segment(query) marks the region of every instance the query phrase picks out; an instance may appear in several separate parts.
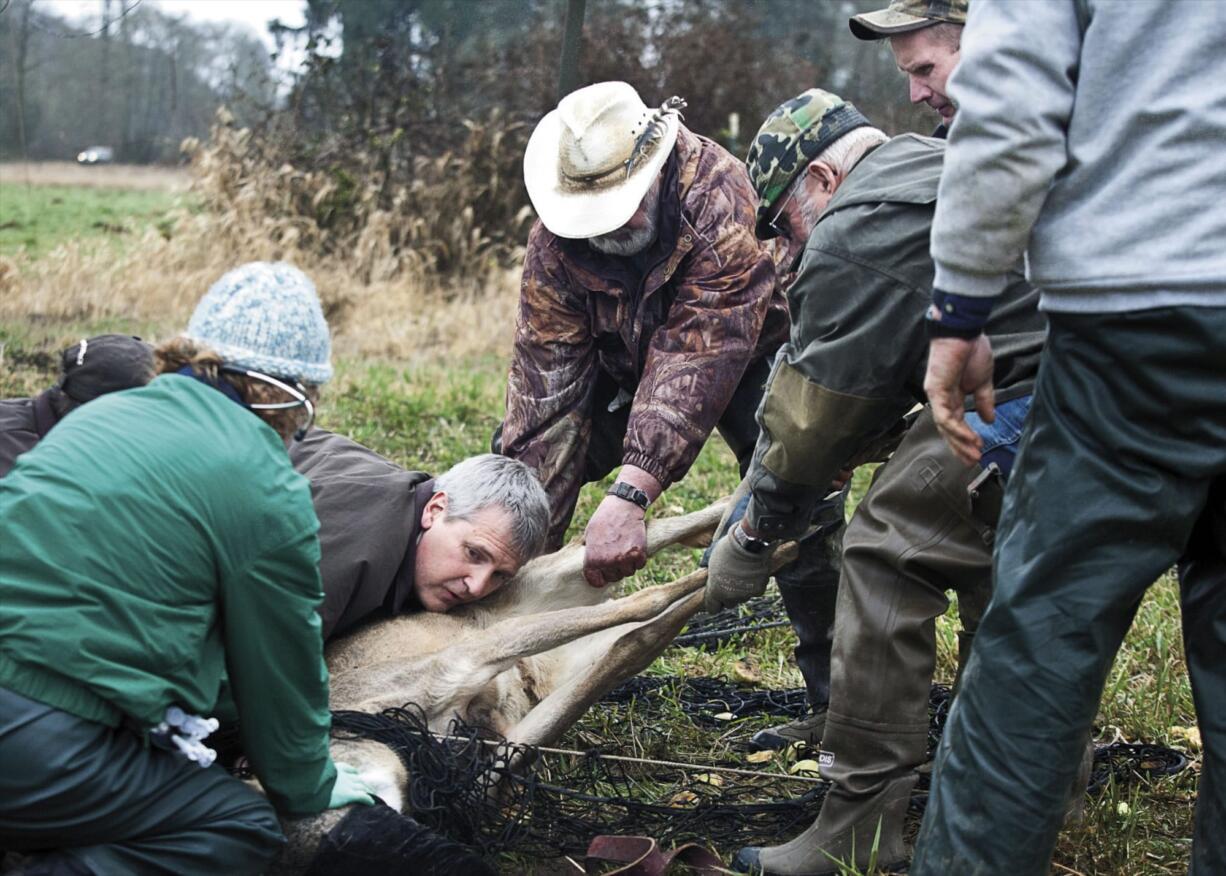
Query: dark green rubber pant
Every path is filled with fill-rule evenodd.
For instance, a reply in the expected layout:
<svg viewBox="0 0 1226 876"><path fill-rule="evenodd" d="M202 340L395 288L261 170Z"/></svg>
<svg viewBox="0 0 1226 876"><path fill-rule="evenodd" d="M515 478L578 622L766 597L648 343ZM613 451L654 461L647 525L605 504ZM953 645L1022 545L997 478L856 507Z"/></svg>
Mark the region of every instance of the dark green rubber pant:
<svg viewBox="0 0 1226 876"><path fill-rule="evenodd" d="M97 876L160 874L255 874L262 873L284 842L275 812L265 798L217 766L204 769L169 751L144 747L134 733L83 720L0 687L0 848L23 852L50 852L43 862L46 872L81 872L82 866Z"/></svg>
<svg viewBox="0 0 1226 876"><path fill-rule="evenodd" d="M1178 562L1186 658L1204 746L1190 873L1200 876L1226 873L1226 500L1226 308L1165 308L1124 314L1096 315L1053 314L1027 431L1008 487L994 562L995 588L936 758L934 782L911 870L913 876L1047 873L1068 792L1112 662L1147 587Z"/></svg>

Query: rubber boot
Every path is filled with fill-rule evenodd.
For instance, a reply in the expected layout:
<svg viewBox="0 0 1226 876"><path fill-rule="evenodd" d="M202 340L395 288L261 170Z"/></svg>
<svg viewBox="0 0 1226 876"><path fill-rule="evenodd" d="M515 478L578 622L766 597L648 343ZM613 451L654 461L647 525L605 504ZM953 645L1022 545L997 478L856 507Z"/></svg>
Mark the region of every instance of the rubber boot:
<svg viewBox="0 0 1226 876"><path fill-rule="evenodd" d="M820 583L798 585L776 577L776 581L784 606L797 640L795 658L804 680L811 713L794 721L761 730L752 737L749 744L755 750L780 749L799 742L814 748L820 746L830 694L831 651L837 591L837 553L834 567L812 577Z"/></svg>
<svg viewBox="0 0 1226 876"><path fill-rule="evenodd" d="M891 780L879 793L854 799L838 793L838 785L831 788L816 822L796 838L780 846L742 848L731 863L736 872L768 874L772 876L835 876L843 866L853 866L862 871L896 868L907 861L907 850L903 835L904 821L917 775L910 773Z"/></svg>

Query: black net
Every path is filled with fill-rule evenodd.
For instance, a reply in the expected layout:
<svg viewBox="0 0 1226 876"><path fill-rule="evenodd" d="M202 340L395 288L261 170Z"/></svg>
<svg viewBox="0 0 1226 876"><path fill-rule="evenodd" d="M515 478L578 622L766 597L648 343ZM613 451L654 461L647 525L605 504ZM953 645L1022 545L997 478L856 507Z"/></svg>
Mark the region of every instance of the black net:
<svg viewBox="0 0 1226 876"><path fill-rule="evenodd" d="M404 761L411 777L407 808L420 823L486 853L515 852L539 858L582 853L594 835L627 833L654 836L665 847L691 839L723 847L786 839L815 818L827 786L823 783L794 781L785 776L745 775L710 768L744 766L738 761L717 762L697 770L678 765L610 760L595 750L576 755L541 754L531 748L483 738L475 729L454 723L446 739L430 735L419 710L410 706L372 715L354 712L334 712L333 732L339 736L375 739L393 748ZM531 766L511 769L517 760Z"/></svg>
<svg viewBox="0 0 1226 876"><path fill-rule="evenodd" d="M751 599L741 605L710 614L698 614L674 640L673 646L696 647L705 650L715 650L722 643L736 636L754 633L768 629L788 626L779 595L773 594Z"/></svg>
<svg viewBox="0 0 1226 876"><path fill-rule="evenodd" d="M406 809L420 822L483 853L513 852L542 857L581 853L595 834L633 834L653 836L665 847L694 839L722 850L787 840L815 818L828 785L800 781L781 773L749 773L743 760L718 760L699 766L616 758L596 750L572 754L542 753L455 723L444 740L429 734L419 709L409 706L373 715L354 712L334 712L334 734L378 740L397 751L412 777ZM694 723L708 727L751 716L798 717L805 712L804 690L746 690L716 679L635 678L608 694L606 705L632 706L638 719L669 716L679 706ZM1090 793L1099 793L1109 784L1174 774L1188 764L1184 755L1155 745L1117 743L1098 747ZM939 743L950 701L949 687L934 684L930 694L930 748ZM929 777L923 775L911 802L913 811L923 811Z"/></svg>

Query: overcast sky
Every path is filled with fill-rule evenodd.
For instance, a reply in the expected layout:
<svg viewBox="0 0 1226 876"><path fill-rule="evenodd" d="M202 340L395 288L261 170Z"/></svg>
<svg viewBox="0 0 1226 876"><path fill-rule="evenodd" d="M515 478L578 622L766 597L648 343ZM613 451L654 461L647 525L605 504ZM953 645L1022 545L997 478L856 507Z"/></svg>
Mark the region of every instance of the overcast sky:
<svg viewBox="0 0 1226 876"><path fill-rule="evenodd" d="M304 0L139 0L139 5L152 7L171 15L184 16L191 20L216 22L227 21L244 24L264 41L271 52L276 46L266 26L270 20L279 19L288 26L297 27L305 23ZM35 8L58 15L91 30L101 28L102 0L34 0ZM305 58L305 50L300 46L288 46L277 60L276 67L281 73L277 78L283 92L291 78L286 75L296 70ZM137 5L137 0L112 0L112 14L117 14L122 9L130 9Z"/></svg>
<svg viewBox="0 0 1226 876"><path fill-rule="evenodd" d="M141 0L141 5L150 6L173 15L183 15L200 21L233 21L246 23L271 45L266 25L268 21L279 17L286 25L299 26L304 22L303 0ZM76 21L101 24L102 0L35 0L35 6ZM136 0L118 0L112 3L112 10L132 7Z"/></svg>

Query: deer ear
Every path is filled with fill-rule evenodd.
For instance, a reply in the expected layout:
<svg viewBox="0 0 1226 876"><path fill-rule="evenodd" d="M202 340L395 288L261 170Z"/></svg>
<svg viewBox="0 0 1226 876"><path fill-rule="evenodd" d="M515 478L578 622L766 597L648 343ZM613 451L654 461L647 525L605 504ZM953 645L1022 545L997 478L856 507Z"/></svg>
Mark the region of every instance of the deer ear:
<svg viewBox="0 0 1226 876"><path fill-rule="evenodd" d="M443 492L435 492L424 506L421 519L421 530L428 530L437 522L445 516L447 505L447 495Z"/></svg>

